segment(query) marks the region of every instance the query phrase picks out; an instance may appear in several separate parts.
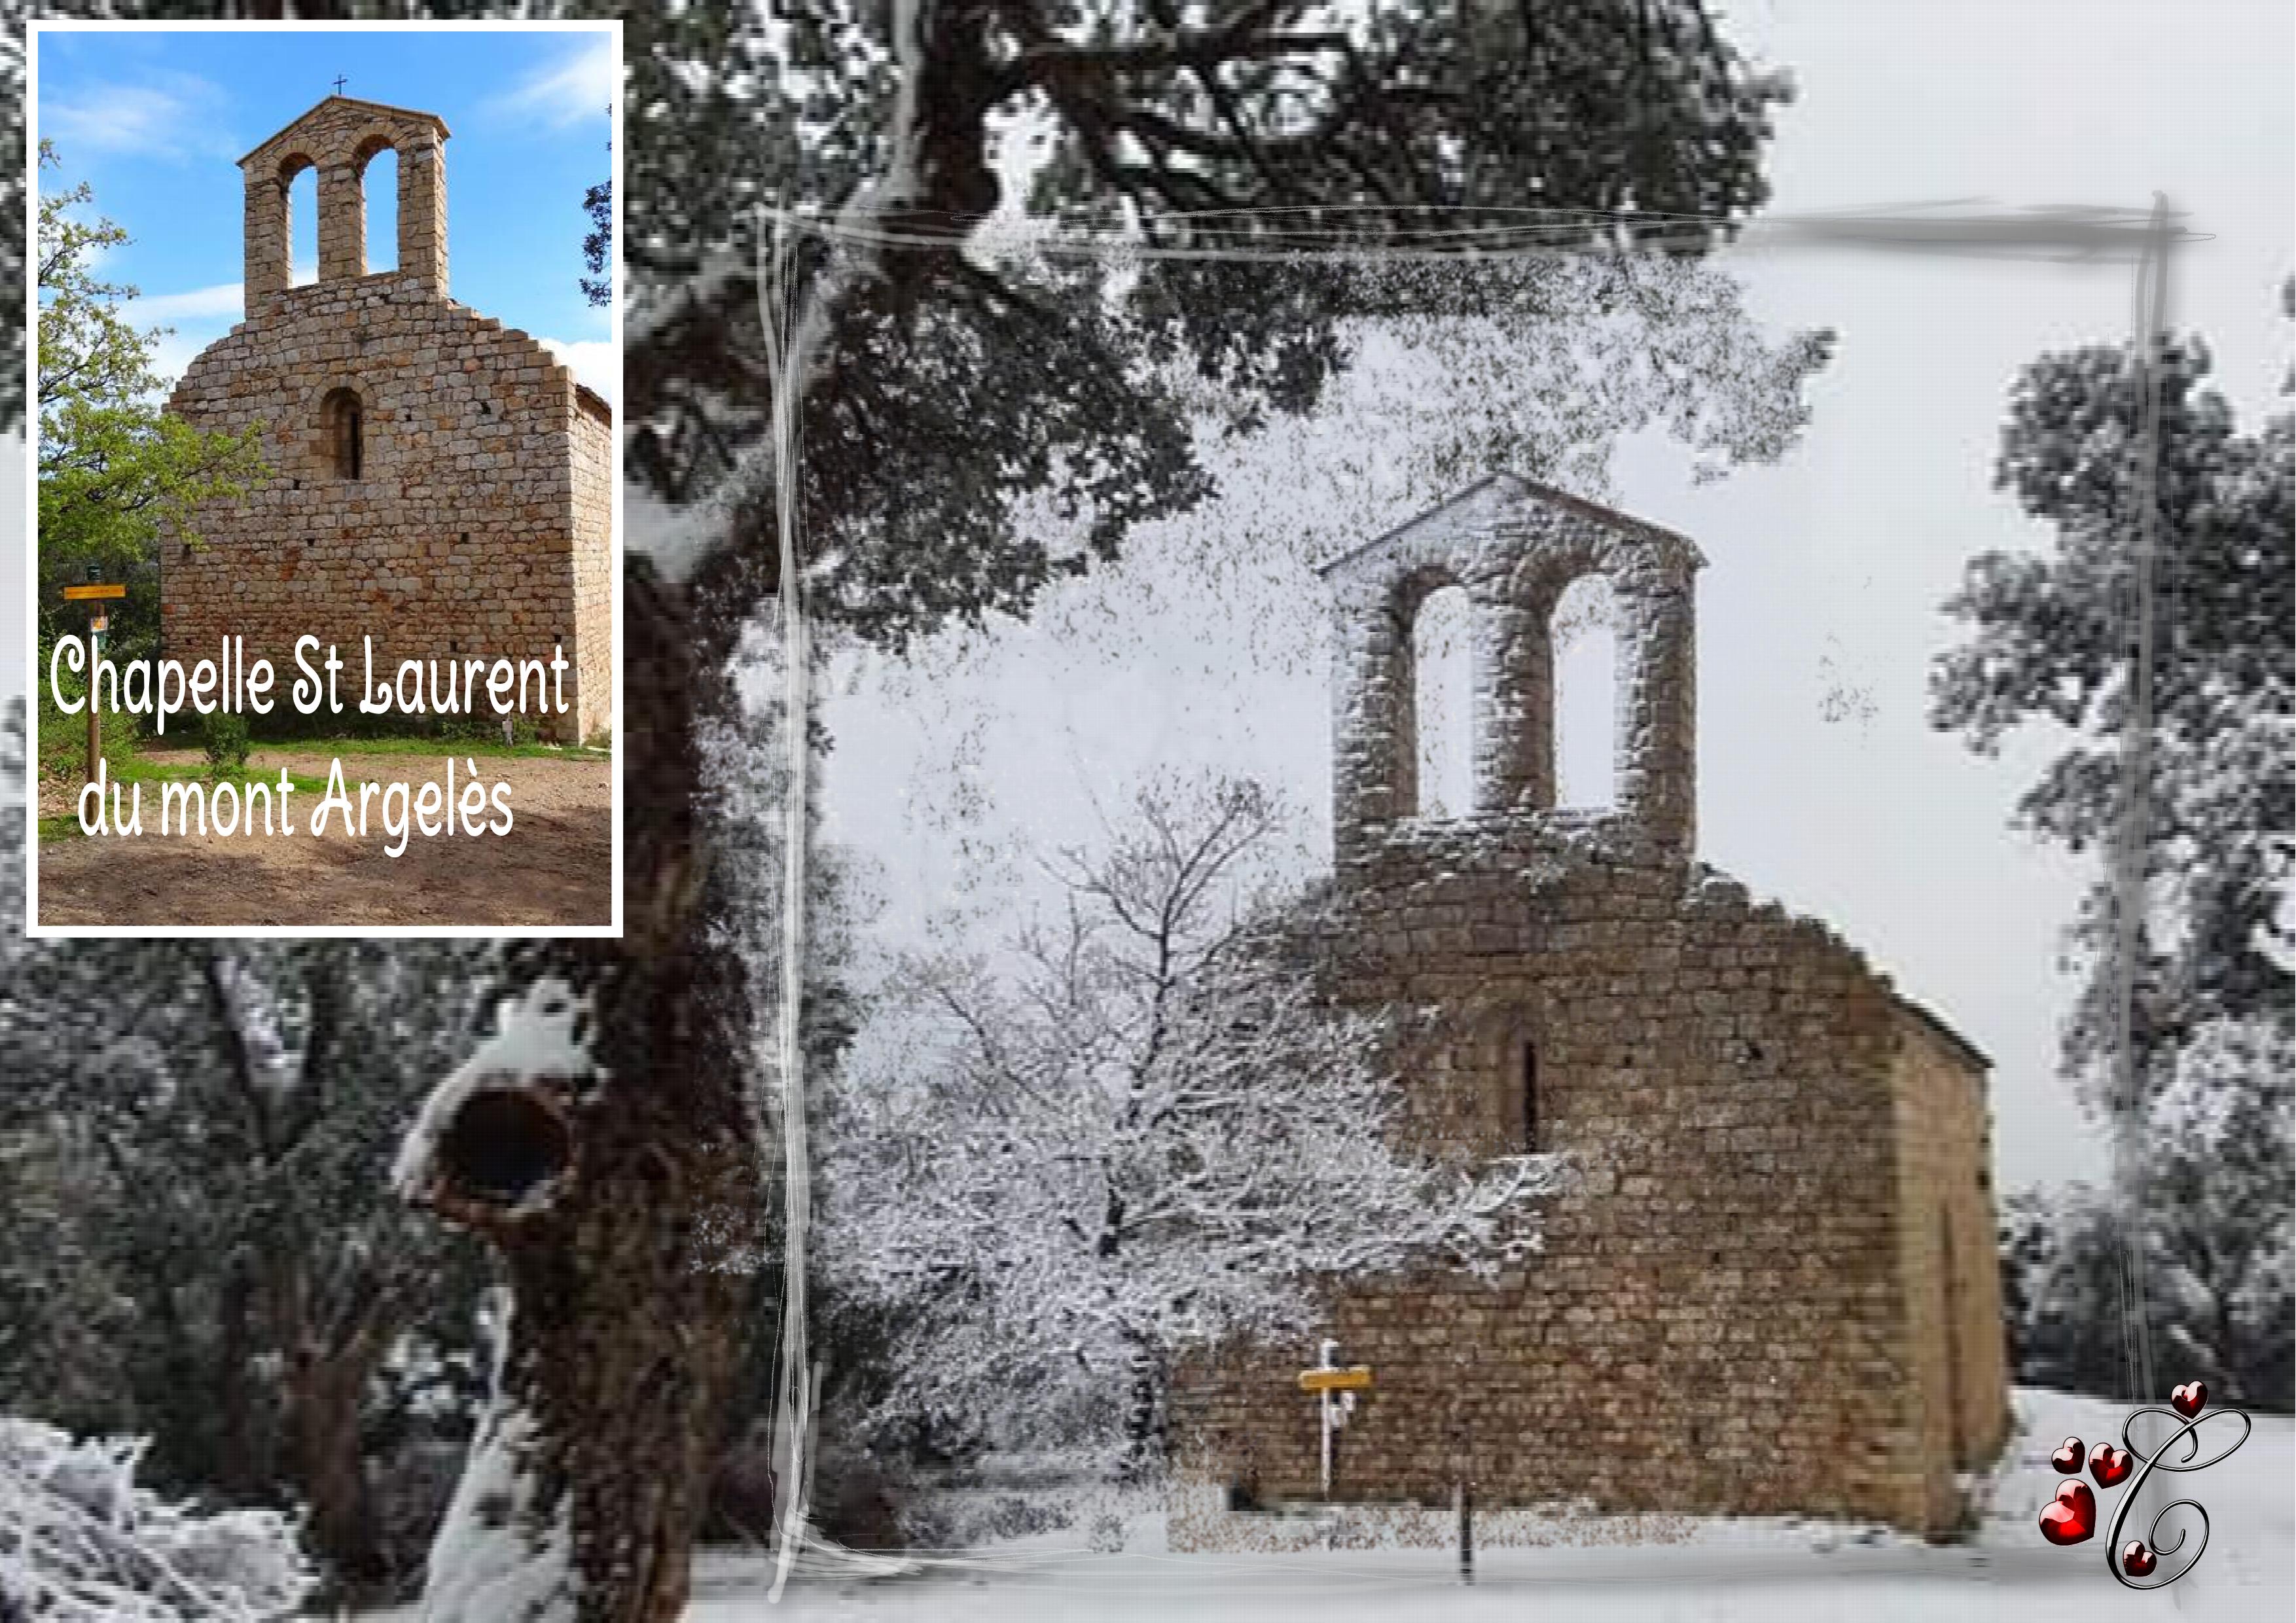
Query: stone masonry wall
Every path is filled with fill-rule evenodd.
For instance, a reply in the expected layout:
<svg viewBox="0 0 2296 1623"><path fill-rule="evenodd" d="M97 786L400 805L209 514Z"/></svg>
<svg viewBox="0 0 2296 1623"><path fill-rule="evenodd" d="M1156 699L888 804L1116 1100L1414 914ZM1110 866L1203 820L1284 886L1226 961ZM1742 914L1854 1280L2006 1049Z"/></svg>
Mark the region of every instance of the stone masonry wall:
<svg viewBox="0 0 2296 1623"><path fill-rule="evenodd" d="M1341 1438L1339 1498L1443 1504L1464 1471L1487 1504L1590 1501L1603 1510L1829 1514L1935 1528L1955 1511L1935 1496L1934 1441L1923 1434L1926 1349L1942 1339L1906 1269L1904 1021L1888 987L1823 926L1750 901L1734 882L1620 845L1616 826L1576 828L1427 828L1417 840L1398 832L1341 887L1318 939L1344 1002L1439 1012L1439 1035L1406 1060L1406 1132L1425 1146L1487 1156L1524 1148L1524 1050L1536 1053L1536 1148L1570 1155L1578 1185L1547 1204L1544 1253L1493 1284L1436 1276L1350 1288L1333 1298L1326 1324L1346 1362L1372 1364L1377 1382ZM1185 1473L1242 1483L1261 1500L1313 1499L1318 1474L1316 1407L1293 1384L1310 1347L1234 1350L1183 1371L1173 1394L1176 1463ZM1964 1379L1971 1408L2006 1406L1999 1365L1972 1357ZM1980 1098L1965 1063L1930 1054L1922 1085ZM1967 1143L1941 1146L1939 1166L1962 1168Z"/></svg>
<svg viewBox="0 0 2296 1623"><path fill-rule="evenodd" d="M291 185L305 169L316 169L318 280L324 283L361 277L367 273L364 195L366 168L378 152L391 149L398 156L397 271L443 298L447 292L447 201L442 145L448 134L444 122L432 114L352 98L329 97L242 159L246 308L251 317L291 289Z"/></svg>
<svg viewBox="0 0 2296 1623"><path fill-rule="evenodd" d="M570 373L529 336L432 295L417 279L389 274L292 289L206 350L187 368L168 408L202 429L258 427L272 475L242 504L212 504L200 517L201 544L171 543L162 560L164 635L171 658L212 658L225 635L244 635L250 658L268 657L287 680L296 638L308 634L338 645L348 663L342 682L356 689L363 636L373 635L376 672L388 677L404 658L547 658L559 643L574 663L585 644L611 648L611 602L594 589L580 602L575 557L577 422L590 421ZM538 717L551 736L574 742L610 720L611 683L578 668L568 676L568 717ZM351 389L360 399L362 453L358 478L343 474L325 401L334 389Z"/></svg>
<svg viewBox="0 0 2296 1623"><path fill-rule="evenodd" d="M611 724L614 683L613 621L618 587L612 570L612 485L616 444L610 412L603 400L586 389L579 389L574 422L572 526L575 549L575 587L579 642L578 664L582 691L596 701L586 709L585 739Z"/></svg>
<svg viewBox="0 0 2296 1623"><path fill-rule="evenodd" d="M1673 856L1689 856L1695 844L1694 623L1692 581L1701 556L1685 537L1554 491L1497 474L1377 541L1324 567L1335 612L1334 734L1334 842L1339 861L1349 861L1361 838L1416 817L1419 808L1413 627L1419 606L1432 590L1456 584L1466 593L1472 617L1474 810L1480 815L1544 811L1554 806L1553 612L1562 592L1578 576L1599 572L1611 583L1617 621L1617 819Z"/></svg>
<svg viewBox="0 0 2296 1623"><path fill-rule="evenodd" d="M1899 1012L1904 1032L1896 1063L1901 1255L1908 1292L1919 1306L1911 1348L1918 1375L1923 1455L1929 1470L1924 1490L1933 1524L1949 1521L1957 1510L1952 1474L1989 1463L2007 1435L2006 1366L1997 1241L1991 1196L1988 1118L1979 1070L1959 1040L1907 1005Z"/></svg>
<svg viewBox="0 0 2296 1623"><path fill-rule="evenodd" d="M1999 1447L2007 1407L1988 1184L1983 1058L1902 998L1844 942L1695 863L1693 573L1702 561L1686 538L1502 473L1325 567L1335 611L1333 884L1292 922L1302 959L1339 1004L1390 1015L1404 1147L1467 1160L1531 1152L1564 1157L1570 1182L1545 1205L1544 1250L1491 1283L1455 1274L1333 1283L1315 1334L1293 1347L1241 1347L1182 1363L1171 1391L1174 1462L1184 1479L1228 1487L1261 1504L1319 1493L1318 1406L1295 1383L1324 1334L1375 1378L1339 1440L1336 1498L1442 1504L1463 1477L1487 1504L1588 1504L1606 1512L1813 1513L1942 1530L1961 1516L1953 1475ZM1569 580L1594 570L1611 580L1619 615L1618 807L1603 813L1554 808L1552 608ZM1473 614L1475 804L1469 816L1435 821L1418 815L1413 625L1429 591L1461 585ZM1176 1522L1175 1536L1252 1544L1243 1517Z"/></svg>
<svg viewBox="0 0 2296 1623"><path fill-rule="evenodd" d="M191 363L168 408L201 429L258 429L269 474L244 502L211 504L198 516L197 538L174 537L162 555L162 627L169 657L213 660L226 635L244 636L248 656L273 661L283 705L299 636L334 644L345 661L340 697L350 714L361 696L364 638L373 636L373 672L388 682L404 660L547 659L561 646L569 663L563 716L524 707L549 737L575 743L611 725L612 700L611 430L606 408L533 338L447 299L443 123L432 115L340 97L326 100L245 158L248 318ZM365 275L359 186L366 161L387 145L400 154L399 269ZM320 280L288 287L286 183L311 166L319 168Z"/></svg>

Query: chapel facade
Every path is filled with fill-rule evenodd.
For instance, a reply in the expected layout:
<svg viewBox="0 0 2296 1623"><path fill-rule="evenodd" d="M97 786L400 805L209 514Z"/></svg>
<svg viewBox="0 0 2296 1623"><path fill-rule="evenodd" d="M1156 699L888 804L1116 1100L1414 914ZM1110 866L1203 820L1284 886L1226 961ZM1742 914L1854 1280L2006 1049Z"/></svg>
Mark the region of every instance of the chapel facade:
<svg viewBox="0 0 2296 1623"><path fill-rule="evenodd" d="M1334 1499L1443 1506L1464 1478L1484 1505L1589 1505L1603 1512L1827 1515L1942 1533L1964 1515L1956 1474L1991 1461L2009 1423L1983 1055L1906 998L1824 925L1763 902L1695 858L1694 546L1684 537L1502 473L1324 568L1335 606L1333 879L1323 906L1299 926L1341 1003L1421 1019L1397 1061L1408 1131L1426 1147L1463 1157L1560 1152L1570 1168L1565 1192L1545 1201L1544 1250L1490 1283L1445 1273L1350 1283L1329 1297L1324 1332L1375 1380L1339 1436ZM1317 1407L1296 1385L1309 1347L1259 1347L1192 1362L1175 1376L1169 1422L1182 1479L1219 1486L1236 1511L1318 1498ZM1614 805L1599 812L1556 808L1552 611L1569 583L1593 571L1610 582L1617 645ZM1430 593L1462 586L1472 621L1474 807L1464 817L1421 817L1413 627ZM1187 1542L1250 1539L1241 1516L1190 1520Z"/></svg>
<svg viewBox="0 0 2296 1623"><path fill-rule="evenodd" d="M434 114L338 95L324 100L242 158L245 319L189 365L167 409L202 430L258 429L269 474L244 501L210 503L196 518L198 539L171 539L161 560L163 634L169 658L213 659L224 636L244 637L247 659L270 659L286 692L299 636L336 645L345 660L343 706L352 714L366 638L373 637L373 669L385 678L404 660L545 660L563 649L565 713L533 713L546 738L579 743L611 726L613 690L611 539L613 435L609 407L533 338L448 298L444 121ZM397 266L367 271L365 176L372 159L388 148L398 155ZM304 169L316 170L317 280L291 286L289 186Z"/></svg>

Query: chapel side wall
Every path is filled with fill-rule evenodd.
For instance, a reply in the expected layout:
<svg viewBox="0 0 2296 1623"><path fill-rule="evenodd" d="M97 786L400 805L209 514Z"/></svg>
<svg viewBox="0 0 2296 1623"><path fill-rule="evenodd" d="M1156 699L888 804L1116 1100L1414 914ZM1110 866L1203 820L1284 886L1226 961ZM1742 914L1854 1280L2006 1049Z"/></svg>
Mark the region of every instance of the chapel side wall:
<svg viewBox="0 0 2296 1623"><path fill-rule="evenodd" d="M1328 1322L1346 1360L1373 1365L1377 1383L1341 1436L1339 1496L1445 1502L1464 1467L1486 1504L1590 1501L1601 1510L1830 1514L1924 1527L1931 1512L1910 1411L1901 1277L1896 1027L1887 988L1823 927L1710 883L1685 902L1683 867L1584 864L1558 879L1531 860L1500 860L1464 875L1439 862L1403 863L1395 888L1357 894L1334 939L1345 1002L1460 1011L1449 1032L1405 1068L1410 1134L1424 1142L1502 1152L1520 1131L1518 1036L1537 1045L1541 1147L1570 1151L1584 1181L1548 1204L1545 1251L1494 1286L1424 1279L1355 1287L1335 1299ZM1185 1475L1245 1483L1263 1502L1316 1496L1316 1406L1295 1388L1305 1346L1227 1352L1185 1369L1173 1396L1176 1460Z"/></svg>
<svg viewBox="0 0 2296 1623"><path fill-rule="evenodd" d="M1910 1340L1921 1376L1923 1453L1934 1526L1950 1526L1963 1512L1951 1474L1989 1465L2007 1437L2009 1404L1996 1214L1991 1197L1989 1125L1983 1069L1908 1010L1900 1012L1902 1038L1893 1070L1898 1097L1901 1234L1907 1299L1916 1307Z"/></svg>
<svg viewBox="0 0 2296 1623"><path fill-rule="evenodd" d="M578 608L572 561L573 460L568 447L571 375L528 335L434 296L416 276L389 273L286 290L191 364L168 409L201 429L258 429L270 473L242 502L209 504L199 516L200 544L176 537L163 553L163 636L170 658L214 659L225 635L243 636L248 656L274 661L282 706L293 677L293 643L304 634L337 645L344 660L340 700L355 715L364 635L373 634L375 670L387 677L403 659L547 658L562 639L576 658ZM337 387L354 389L363 402L362 466L357 480L340 476L323 402Z"/></svg>
<svg viewBox="0 0 2296 1623"><path fill-rule="evenodd" d="M570 420L572 470L571 504L578 652L581 694L579 733L584 742L612 725L614 700L613 633L615 587L612 565L612 490L614 434L602 404L594 406L578 389Z"/></svg>

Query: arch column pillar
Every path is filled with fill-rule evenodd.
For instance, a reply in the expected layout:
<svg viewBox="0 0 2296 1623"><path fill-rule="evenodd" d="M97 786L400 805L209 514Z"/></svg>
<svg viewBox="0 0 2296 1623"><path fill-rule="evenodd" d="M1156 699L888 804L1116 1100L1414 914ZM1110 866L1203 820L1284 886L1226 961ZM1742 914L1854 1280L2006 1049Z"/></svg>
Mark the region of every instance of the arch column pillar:
<svg viewBox="0 0 2296 1623"><path fill-rule="evenodd" d="M397 245L398 271L443 296L447 291L446 184L442 145L435 131L409 133L398 144Z"/></svg>
<svg viewBox="0 0 2296 1623"><path fill-rule="evenodd" d="M1521 811L1547 807L1554 802L1553 653L1547 624L1536 602L1525 602L1503 572L1476 581L1470 590L1474 625L1473 699L1475 805L1478 811Z"/></svg>
<svg viewBox="0 0 2296 1623"><path fill-rule="evenodd" d="M245 314L252 317L260 307L283 293L290 284L289 176L266 170L245 174L243 218L243 299Z"/></svg>
<svg viewBox="0 0 2296 1623"><path fill-rule="evenodd" d="M1370 829L1411 815L1418 801L1414 663L1408 623L1391 594L1365 590L1357 582L1337 595L1333 620L1333 840L1335 857L1342 864L1366 848Z"/></svg>
<svg viewBox="0 0 2296 1623"><path fill-rule="evenodd" d="M1635 817L1660 848L1685 857L1695 850L1696 822L1695 639L1694 581L1686 563L1641 570L1617 593L1621 679L1618 685L1616 730L1618 809Z"/></svg>
<svg viewBox="0 0 2296 1623"><path fill-rule="evenodd" d="M364 200L359 168L348 160L339 160L326 163L320 169L318 193L318 279L323 282L357 277L365 274Z"/></svg>

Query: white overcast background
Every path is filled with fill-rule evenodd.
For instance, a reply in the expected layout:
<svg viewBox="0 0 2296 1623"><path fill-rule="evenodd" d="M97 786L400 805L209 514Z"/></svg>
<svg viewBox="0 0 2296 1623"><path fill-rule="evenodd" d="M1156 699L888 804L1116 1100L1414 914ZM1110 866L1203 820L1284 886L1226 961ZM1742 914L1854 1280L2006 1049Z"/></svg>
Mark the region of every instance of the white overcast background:
<svg viewBox="0 0 2296 1623"><path fill-rule="evenodd" d="M1992 1057L1997 1174L2005 1185L2104 1176L2107 1152L2056 1076L2057 1034L2075 982L2059 968L2059 942L2091 870L2008 829L2012 804L2062 740L2037 734L1984 761L1924 724L1929 666L1954 633L1939 610L1977 552L2046 545L2050 536L1990 488L1999 426L2017 370L2043 351L2128 336L2132 270L1778 248L1731 257L1771 332L1829 325L1841 335L1834 361L1815 381L1813 425L1785 461L1693 488L1687 450L1652 435L1624 447L1614 469L1618 505L1692 536L1709 559L1699 590L1700 855L1797 911L1822 917ZM2285 5L2149 6L2002 0L1891 6L1771 2L1734 7L1727 26L1751 53L1792 68L1800 88L1767 160L1777 214L1929 201L2147 206L2160 191L2209 239L2179 253L2171 316L2209 337L2223 387L2249 425L2274 406L2290 351L2276 289L2296 261L2291 31ZM827 710L826 836L867 856L876 947L919 946L953 915L960 939L984 945L1009 922L1035 872L1013 845L1089 844L1143 779L1193 768L1251 774L1283 788L1305 812L1306 866L1327 861L1330 725L1324 653L1312 623L1291 661L1267 648L1267 603L1222 595L1141 558L1128 590L1080 589L1025 626L940 640L906 669L848 659Z"/></svg>

